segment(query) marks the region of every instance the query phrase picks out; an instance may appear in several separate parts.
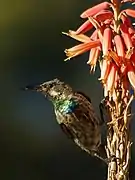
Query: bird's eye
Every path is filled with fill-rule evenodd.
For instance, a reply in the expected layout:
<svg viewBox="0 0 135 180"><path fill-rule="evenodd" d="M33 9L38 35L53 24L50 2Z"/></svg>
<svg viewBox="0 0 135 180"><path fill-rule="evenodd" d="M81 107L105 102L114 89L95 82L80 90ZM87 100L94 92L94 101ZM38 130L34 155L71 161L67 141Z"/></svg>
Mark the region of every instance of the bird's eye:
<svg viewBox="0 0 135 180"><path fill-rule="evenodd" d="M53 86L53 84L51 84L50 83L49 88L52 88Z"/></svg>
<svg viewBox="0 0 135 180"><path fill-rule="evenodd" d="M57 93L60 95L58 96L62 95L62 92Z"/></svg>

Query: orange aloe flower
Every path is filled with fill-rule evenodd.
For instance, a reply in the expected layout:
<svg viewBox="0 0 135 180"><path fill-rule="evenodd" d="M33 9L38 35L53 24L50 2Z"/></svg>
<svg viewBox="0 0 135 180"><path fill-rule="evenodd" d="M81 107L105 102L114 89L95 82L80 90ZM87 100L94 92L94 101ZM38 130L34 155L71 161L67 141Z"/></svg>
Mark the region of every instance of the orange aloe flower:
<svg viewBox="0 0 135 180"><path fill-rule="evenodd" d="M80 44L69 49L66 49L65 52L68 58L66 59L65 60L65 61L70 59L71 58L81 54L93 48L100 46L100 41L98 40L96 41L91 41Z"/></svg>
<svg viewBox="0 0 135 180"><path fill-rule="evenodd" d="M76 30L75 34L81 34L86 32L92 29L93 28L93 24L88 20L86 21Z"/></svg>
<svg viewBox="0 0 135 180"><path fill-rule="evenodd" d="M101 3L89 9L88 9L85 11L80 15L82 19L83 18L89 18L87 17L92 16L100 12L101 10L108 9L110 5L110 3L106 2L102 2L104 3Z"/></svg>
<svg viewBox="0 0 135 180"><path fill-rule="evenodd" d="M87 63L88 64L91 66L91 72L92 70L95 71L96 65L97 62L100 55L100 48L99 48L95 47L97 48L92 48L89 55L89 59Z"/></svg>
<svg viewBox="0 0 135 180"><path fill-rule="evenodd" d="M81 42L84 42L71 48L65 50L65 52L68 58L66 59L65 60L65 61L70 59L71 58L81 54L93 48L100 47L101 44L99 39L95 40L97 41L92 40L87 36L83 34L78 34L78 35L74 32L76 31L71 31L70 29L69 33L62 33L73 38Z"/></svg>
<svg viewBox="0 0 135 180"><path fill-rule="evenodd" d="M97 5L84 11L80 16L80 18L87 19L76 31L71 31L65 35L67 35L81 42L81 44L71 48L64 50L68 58L66 60L81 54L90 50L89 59L86 63L91 66L91 70L95 71L96 66L99 61L101 71L101 75L99 79L104 85L104 94L107 95L109 94L110 97L115 98L115 89L117 89L120 78L124 79L122 87L124 92L123 97L125 97L129 87L129 83L135 90L135 52L134 48L135 44L135 29L132 25L132 21L131 17L135 19L135 10L131 9L124 9L118 13L118 9L122 5L127 2L134 2L130 0L124 0L120 1L116 0L111 0L111 2L104 2ZM90 37L85 35L85 33L90 32L92 28L94 31ZM102 53L103 55L98 62L98 60Z"/></svg>

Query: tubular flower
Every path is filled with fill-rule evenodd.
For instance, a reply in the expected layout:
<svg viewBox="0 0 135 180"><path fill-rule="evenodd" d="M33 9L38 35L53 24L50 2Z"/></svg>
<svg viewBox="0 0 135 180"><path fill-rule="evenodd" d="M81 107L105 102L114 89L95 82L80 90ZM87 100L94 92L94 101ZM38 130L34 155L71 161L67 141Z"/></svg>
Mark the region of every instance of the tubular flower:
<svg viewBox="0 0 135 180"><path fill-rule="evenodd" d="M103 51L103 56L107 56L108 54L108 50L110 50L111 49L112 37L111 38L112 34L112 30L109 28L107 28L104 30L103 37L102 47Z"/></svg>
<svg viewBox="0 0 135 180"><path fill-rule="evenodd" d="M100 55L100 49L98 48L92 48L89 55L89 59L87 63L88 64L91 66L91 72L92 70L95 71L96 63Z"/></svg>
<svg viewBox="0 0 135 180"><path fill-rule="evenodd" d="M107 79L110 72L110 71L112 64L111 62L106 60L107 59L103 59L102 64L100 64L101 73L101 77L98 79L101 80L103 84L106 84Z"/></svg>
<svg viewBox="0 0 135 180"><path fill-rule="evenodd" d="M81 54L91 49L99 46L100 45L100 41L98 40L96 41L91 41L80 44L73 47L69 49L66 49L65 52L68 57L66 60L70 59L71 58Z"/></svg>
<svg viewBox="0 0 135 180"><path fill-rule="evenodd" d="M90 51L89 58L87 63L90 67L91 71L94 71L98 62L100 66L101 74L99 80L104 84L104 94L110 96L115 99L116 92L114 92L117 88L121 78L124 79L121 86L123 90L123 97L125 97L129 87L129 83L135 90L135 52L134 48L135 44L135 29L132 25L132 18L135 18L135 10L122 8L120 9L125 9L120 11L118 8L128 2L134 2L130 0L110 0L110 2L104 2L97 5L84 11L80 16L80 17L86 21L75 31L68 31L70 32L65 34L76 40L82 43L72 48L66 49L65 52L68 58L66 60L81 54L87 51ZM91 32L93 30L91 35L86 35L85 33Z"/></svg>
<svg viewBox="0 0 135 180"><path fill-rule="evenodd" d="M77 29L75 33L78 34L84 33L92 29L93 28L93 24L88 20L86 21Z"/></svg>
<svg viewBox="0 0 135 180"><path fill-rule="evenodd" d="M102 10L107 9L109 8L110 4L111 3L106 2L102 2L104 3L101 3L93 7L88 9L81 14L80 17L82 18L86 18L90 16L92 16L96 14Z"/></svg>

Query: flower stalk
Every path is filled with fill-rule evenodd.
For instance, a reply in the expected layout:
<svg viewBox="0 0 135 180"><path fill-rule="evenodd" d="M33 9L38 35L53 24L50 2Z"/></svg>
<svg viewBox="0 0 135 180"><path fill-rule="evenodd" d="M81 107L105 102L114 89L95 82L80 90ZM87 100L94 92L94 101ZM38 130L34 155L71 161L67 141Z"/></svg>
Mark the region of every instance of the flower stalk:
<svg viewBox="0 0 135 180"><path fill-rule="evenodd" d="M131 7L134 3L130 0L110 0L110 2L103 2L93 7L88 9L79 16L86 21L75 31L69 31L66 35L82 43L72 48L66 49L65 52L67 56L66 60L74 57L88 51L90 52L89 57L87 63L90 67L91 71L95 72L96 67L99 62L100 67L101 75L99 79L103 86L105 103L105 107L107 112L108 117L107 128L107 143L105 147L108 159L112 159L111 160L108 165L108 180L129 180L129 168L131 156L131 144L132 144L130 135L131 117L131 104L134 98L134 94L130 94L130 89L135 89L135 48L134 50L135 42L135 31L131 18L135 18L135 10L131 9L127 9L121 10L124 5L127 2L131 3ZM91 36L86 35L90 30L94 30Z"/></svg>

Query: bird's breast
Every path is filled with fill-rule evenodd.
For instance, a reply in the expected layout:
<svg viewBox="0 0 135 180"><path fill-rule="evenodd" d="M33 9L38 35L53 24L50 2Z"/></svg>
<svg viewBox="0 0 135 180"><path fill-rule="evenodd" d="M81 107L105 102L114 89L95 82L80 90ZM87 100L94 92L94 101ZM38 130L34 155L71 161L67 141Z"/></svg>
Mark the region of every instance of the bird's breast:
<svg viewBox="0 0 135 180"><path fill-rule="evenodd" d="M76 144L86 151L91 150L91 149L95 150L100 143L100 138L101 140L100 133L100 128L90 120L86 114L82 113L76 115L75 113L65 114L62 113L58 111L55 111L57 122L60 124L64 124L69 131L70 131L70 134L72 134L73 139Z"/></svg>

